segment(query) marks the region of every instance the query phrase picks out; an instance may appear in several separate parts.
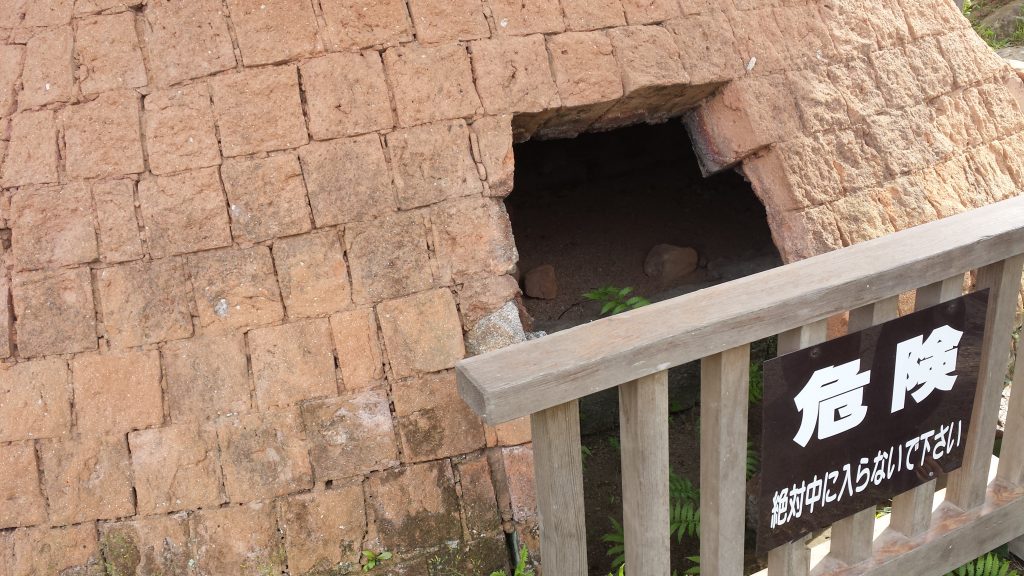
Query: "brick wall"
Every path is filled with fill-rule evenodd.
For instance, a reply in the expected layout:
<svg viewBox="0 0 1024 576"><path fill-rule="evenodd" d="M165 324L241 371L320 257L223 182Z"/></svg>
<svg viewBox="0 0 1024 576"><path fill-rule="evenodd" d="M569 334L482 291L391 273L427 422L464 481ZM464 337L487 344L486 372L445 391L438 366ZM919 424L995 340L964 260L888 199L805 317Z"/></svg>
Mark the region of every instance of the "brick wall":
<svg viewBox="0 0 1024 576"><path fill-rule="evenodd" d="M360 549L392 550L394 574L423 574L438 564L480 574L504 565L503 526L515 525L535 544L528 424L485 427L457 399L452 368L462 356L523 336L507 317L518 287L508 275L517 258L502 198L512 190L513 139L564 136L687 114L704 169L742 168L766 205L775 240L790 261L1013 195L1024 182L1021 84L973 34L948 0L317 0L0 0L0 222L4 243L0 325L0 576L111 574L342 574L357 563Z"/></svg>

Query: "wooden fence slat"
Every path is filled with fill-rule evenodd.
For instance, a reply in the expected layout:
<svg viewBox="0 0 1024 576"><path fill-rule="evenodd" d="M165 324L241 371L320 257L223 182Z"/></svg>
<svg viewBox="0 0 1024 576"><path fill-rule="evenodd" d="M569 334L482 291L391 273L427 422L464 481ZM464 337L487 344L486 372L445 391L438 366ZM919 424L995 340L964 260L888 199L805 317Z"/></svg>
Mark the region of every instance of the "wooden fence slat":
<svg viewBox="0 0 1024 576"><path fill-rule="evenodd" d="M743 576L743 555L745 528L747 430L747 416L749 385L750 350L749 343L703 359L701 366L701 429L700 438L701 534L700 543L701 573L707 576Z"/></svg>
<svg viewBox="0 0 1024 576"><path fill-rule="evenodd" d="M922 485L893 497L891 520L890 527L908 537L914 537L928 530L931 522L936 483L934 479ZM919 289L916 294L915 309L921 310L961 296L963 292L963 275L961 274Z"/></svg>
<svg viewBox="0 0 1024 576"><path fill-rule="evenodd" d="M947 501L965 510L981 505L984 501L995 436L998 408L1009 358L1010 335L1016 312L1017 297L1020 287L1024 255L1020 255L986 266L977 271L977 290L991 288L982 350L980 372L971 420L970 432L967 438L962 467L950 474L947 495Z"/></svg>
<svg viewBox="0 0 1024 576"><path fill-rule="evenodd" d="M578 401L574 400L533 414L531 420L535 473L535 485L540 522L542 555L546 574L571 576L587 576L586 531L585 527L581 445Z"/></svg>
<svg viewBox="0 0 1024 576"><path fill-rule="evenodd" d="M998 469L997 478L1003 481L1020 486L1024 484L1024 360L1024 346L1017 342L1017 349L1016 364L1007 413ZM1014 543L1020 553L1024 556L1024 538Z"/></svg>
<svg viewBox="0 0 1024 576"><path fill-rule="evenodd" d="M783 545L770 551L768 557L768 576L808 576L810 569L810 554L805 537ZM781 333L778 337L778 355L782 355L826 341L827 335L827 319L809 324L803 327Z"/></svg>
<svg viewBox="0 0 1024 576"><path fill-rule="evenodd" d="M670 572L668 401L668 372L663 371L619 386L623 521L627 569L631 575L668 576Z"/></svg>

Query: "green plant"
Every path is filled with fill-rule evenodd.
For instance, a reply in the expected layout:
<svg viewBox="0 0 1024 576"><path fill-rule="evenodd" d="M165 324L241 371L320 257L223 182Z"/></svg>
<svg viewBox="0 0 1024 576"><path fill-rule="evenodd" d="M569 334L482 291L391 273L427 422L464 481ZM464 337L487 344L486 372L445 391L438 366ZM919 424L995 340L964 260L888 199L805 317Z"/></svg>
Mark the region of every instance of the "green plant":
<svg viewBox="0 0 1024 576"><path fill-rule="evenodd" d="M621 570L625 561L625 546L624 527L614 518L609 518L612 524L612 531L601 536L601 540L606 543L611 545L605 554L612 557L612 564L613 570Z"/></svg>
<svg viewBox="0 0 1024 576"><path fill-rule="evenodd" d="M391 552L387 551L376 552L372 550L363 550L362 555L364 559L362 569L363 572L368 572L384 561L389 560L394 556Z"/></svg>
<svg viewBox="0 0 1024 576"><path fill-rule="evenodd" d="M603 303L600 315L612 315L642 307L650 304L650 301L643 297L634 295L630 296L633 291L632 287L619 288L614 286L609 285L584 293L583 297L588 300Z"/></svg>
<svg viewBox="0 0 1024 576"><path fill-rule="evenodd" d="M528 566L529 558L529 554L527 549L524 545L519 552L519 558L514 570L513 576L535 576L534 571ZM489 576L507 576L506 572L503 570L501 571L492 572Z"/></svg>
<svg viewBox="0 0 1024 576"><path fill-rule="evenodd" d="M760 464L759 454L755 448L753 442L748 442L746 461L746 477L748 481L751 478L758 472Z"/></svg>
<svg viewBox="0 0 1024 576"><path fill-rule="evenodd" d="M947 574L946 576L1020 576L1018 572L1012 569L1009 560L1005 559L994 553L990 552L970 562Z"/></svg>
<svg viewBox="0 0 1024 576"><path fill-rule="evenodd" d="M684 575L697 575L701 574L700 558L699 554L694 556L690 556L685 558L694 565L690 567L684 572Z"/></svg>
<svg viewBox="0 0 1024 576"><path fill-rule="evenodd" d="M681 541L684 536L699 537L700 529L700 492L689 479L678 476L674 472L670 472L669 485L670 517L670 533L676 536L677 541Z"/></svg>
<svg viewBox="0 0 1024 576"><path fill-rule="evenodd" d="M608 441L609 445L617 451L621 451L621 445L619 437L615 436L609 436Z"/></svg>
<svg viewBox="0 0 1024 576"><path fill-rule="evenodd" d="M764 392L763 381L762 364L751 362L749 372L749 388L748 401L750 405L755 405L761 402L763 398L763 390Z"/></svg>

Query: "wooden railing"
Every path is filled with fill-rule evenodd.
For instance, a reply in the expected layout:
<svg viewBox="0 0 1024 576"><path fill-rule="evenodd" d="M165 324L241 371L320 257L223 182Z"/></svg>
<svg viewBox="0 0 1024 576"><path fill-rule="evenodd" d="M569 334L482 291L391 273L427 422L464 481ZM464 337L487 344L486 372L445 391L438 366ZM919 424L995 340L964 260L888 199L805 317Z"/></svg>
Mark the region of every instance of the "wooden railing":
<svg viewBox="0 0 1024 576"><path fill-rule="evenodd" d="M1024 257L1024 196L1006 201L490 353L462 361L457 367L460 395L490 425L529 415L532 423L536 489L544 572L549 576L584 576L587 570L578 398L618 386L620 401L623 506L627 570L630 576L669 576L667 368L701 359L701 570L705 576L738 576L743 573L746 470L749 342L778 334L780 355L825 341L825 319L849 310L851 331L897 317L897 296L916 289L918 309L960 296L965 272L976 270L976 290L991 289L978 385L963 467L950 475L947 490L936 494L934 481L895 497L888 526L877 534L873 507L834 523L828 556L816 566L814 574L927 576L942 574L989 550L1024 535L1024 394L1012 395L1000 460L993 460L992 452ZM772 549L768 557L768 576L809 575L811 552L803 540Z"/></svg>

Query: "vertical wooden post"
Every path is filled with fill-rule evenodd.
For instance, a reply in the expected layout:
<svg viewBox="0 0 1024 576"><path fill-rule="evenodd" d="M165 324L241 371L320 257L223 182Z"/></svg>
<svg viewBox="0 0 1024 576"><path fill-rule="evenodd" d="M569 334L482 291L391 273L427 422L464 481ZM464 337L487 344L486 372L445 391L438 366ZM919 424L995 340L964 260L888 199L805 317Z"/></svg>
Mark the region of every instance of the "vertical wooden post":
<svg viewBox="0 0 1024 576"><path fill-rule="evenodd" d="M1005 425L998 469L997 478L1003 481L1020 486L1024 484L1024 346L1017 342L1017 348L1016 365ZM1024 556L1024 538L1012 543L1017 549L1016 553L1020 556Z"/></svg>
<svg viewBox="0 0 1024 576"><path fill-rule="evenodd" d="M670 568L668 394L668 372L663 371L619 386L620 410L620 432L622 467L622 497L627 571L631 574L655 576L669 576Z"/></svg>
<svg viewBox="0 0 1024 576"><path fill-rule="evenodd" d="M967 439L962 467L950 474L946 500L964 510L970 509L980 505L984 502L995 437L998 409L1009 358L1009 348L1011 331L1016 312L1017 295L1019 294L1024 254L979 269L977 277L978 290L991 288L982 352L979 379L972 413L970 431Z"/></svg>
<svg viewBox="0 0 1024 576"><path fill-rule="evenodd" d="M769 552L768 561L768 576L808 576L810 569L810 557L806 538L802 538L793 542L777 547ZM778 351L779 355L788 353L820 343L825 341L827 336L827 320L822 320L803 327L785 332L779 335L778 342Z"/></svg>
<svg viewBox="0 0 1024 576"><path fill-rule="evenodd" d="M700 543L701 573L707 576L742 576L745 520L746 467L750 350L749 343L703 359L701 364L700 485L701 534Z"/></svg>
<svg viewBox="0 0 1024 576"><path fill-rule="evenodd" d="M540 521L542 558L546 575L587 576L586 538L582 473L582 461L578 401L574 400L533 414L531 420L535 469L535 483Z"/></svg>
<svg viewBox="0 0 1024 576"><path fill-rule="evenodd" d="M930 528L936 481L935 479L894 497L892 507L891 528L911 538L923 533ZM961 274L917 290L915 305L916 310L921 310L961 296L963 291L963 275Z"/></svg>

